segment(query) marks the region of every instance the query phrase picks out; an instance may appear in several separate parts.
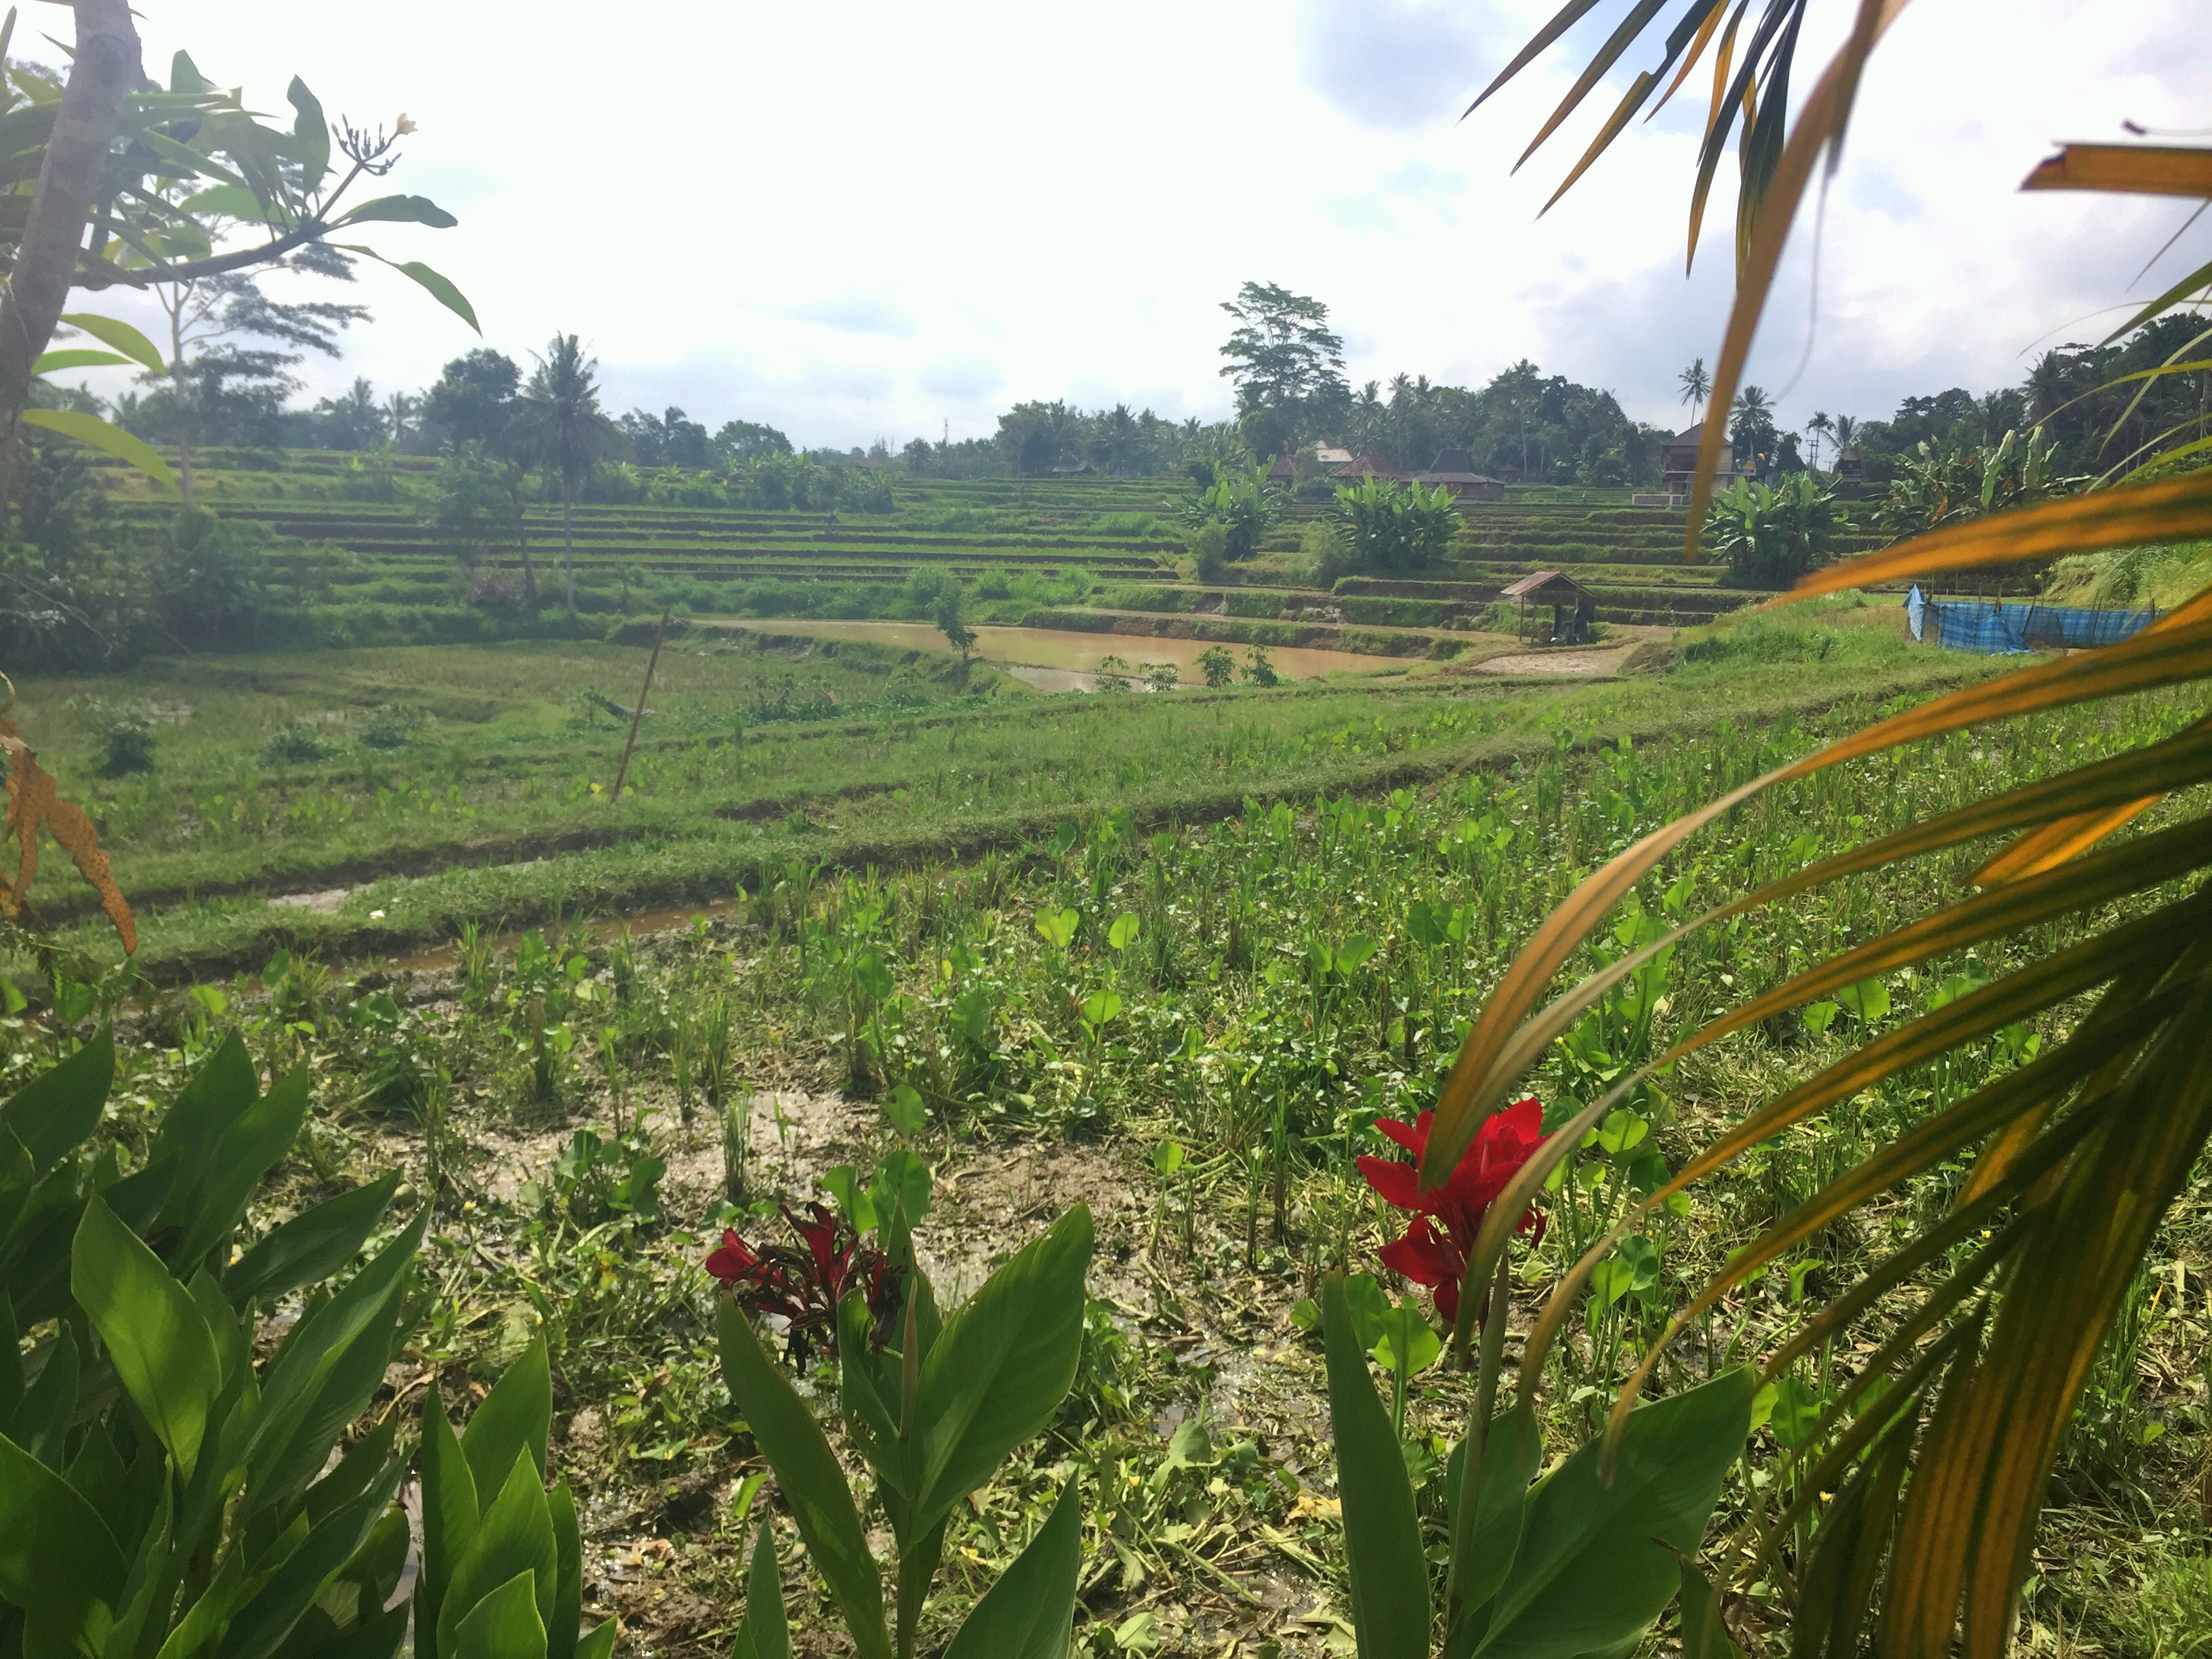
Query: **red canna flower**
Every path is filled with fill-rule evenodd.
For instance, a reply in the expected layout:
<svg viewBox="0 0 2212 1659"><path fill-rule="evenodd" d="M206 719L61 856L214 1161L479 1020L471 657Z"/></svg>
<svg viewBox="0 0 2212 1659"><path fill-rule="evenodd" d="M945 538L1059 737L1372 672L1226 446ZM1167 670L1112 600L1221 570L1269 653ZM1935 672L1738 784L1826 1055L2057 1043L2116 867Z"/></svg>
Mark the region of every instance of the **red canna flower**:
<svg viewBox="0 0 2212 1659"><path fill-rule="evenodd" d="M785 1206L781 1213L799 1240L800 1248L764 1241L756 1246L744 1241L734 1230L725 1231L722 1244L706 1257L705 1268L747 1311L783 1318L791 1356L802 1369L815 1349L834 1354L836 1344L838 1305L849 1291L864 1291L879 1337L888 1334L900 1303L901 1285L892 1263L882 1251L864 1244L830 1209L817 1202L807 1204L805 1219Z"/></svg>
<svg viewBox="0 0 2212 1659"><path fill-rule="evenodd" d="M1392 1206L1413 1214L1406 1233L1381 1251L1382 1264L1417 1284L1431 1288L1438 1314L1447 1325L1455 1322L1468 1257L1488 1208L1543 1139L1541 1103L1534 1097L1522 1099L1486 1121L1449 1178L1432 1191L1421 1192L1416 1167L1428 1144L1434 1114L1424 1111L1412 1127L1396 1120L1379 1120L1376 1130L1413 1154L1412 1163L1366 1155L1358 1158L1358 1167L1371 1188ZM1540 1239L1545 1224L1532 1206L1518 1222L1518 1231Z"/></svg>

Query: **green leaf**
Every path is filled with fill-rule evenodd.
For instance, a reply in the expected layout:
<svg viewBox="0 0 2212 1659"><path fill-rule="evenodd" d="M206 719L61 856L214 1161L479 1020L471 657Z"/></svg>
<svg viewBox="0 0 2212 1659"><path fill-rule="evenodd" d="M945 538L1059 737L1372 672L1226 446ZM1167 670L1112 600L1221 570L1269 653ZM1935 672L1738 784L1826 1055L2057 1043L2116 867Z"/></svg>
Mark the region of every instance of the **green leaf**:
<svg viewBox="0 0 2212 1659"><path fill-rule="evenodd" d="M1393 1306L1389 1295L1381 1288L1374 1275L1364 1273L1351 1277L1346 1283L1346 1296L1354 1337L1362 1352L1371 1352L1387 1332Z"/></svg>
<svg viewBox="0 0 2212 1659"><path fill-rule="evenodd" d="M1741 1454L1747 1436L1755 1372L1740 1367L1685 1393L1638 1407L1629 1415L1610 1485L1600 1470L1602 1441L1588 1442L1529 1493L1522 1543L1509 1579L1498 1594L1488 1633L1474 1652L1507 1659L1569 1659L1630 1643L1651 1626L1674 1595L1680 1580L1677 1557L1697 1550L1728 1469Z"/></svg>
<svg viewBox="0 0 2212 1659"><path fill-rule="evenodd" d="M235 184L218 184L193 194L179 204L185 213L198 216L216 216L259 223L266 222L267 208L252 190Z"/></svg>
<svg viewBox="0 0 2212 1659"><path fill-rule="evenodd" d="M64 1469L67 1439L76 1415L82 1366L74 1331L64 1321L47 1347L46 1358L37 1379L24 1393L3 1426L8 1437L52 1470Z"/></svg>
<svg viewBox="0 0 2212 1659"><path fill-rule="evenodd" d="M295 76L288 88L288 99L296 111L290 155L301 166L302 187L312 191L329 171L331 135L323 106L302 80Z"/></svg>
<svg viewBox="0 0 2212 1659"><path fill-rule="evenodd" d="M1680 1561L1681 1659L1741 1659L1741 1651L1730 1638L1719 1613L1717 1591L1698 1566L1694 1556L1685 1553Z"/></svg>
<svg viewBox="0 0 2212 1659"><path fill-rule="evenodd" d="M863 1659L890 1659L891 1647L884 1623L881 1579L842 1469L811 1413L763 1347L744 1313L725 1296L717 1302L720 1358L726 1382L776 1477L812 1562L829 1586Z"/></svg>
<svg viewBox="0 0 2212 1659"><path fill-rule="evenodd" d="M1075 908L1068 908L1058 911L1040 910L1034 920L1036 929L1047 944L1054 950L1066 951L1072 943L1079 923L1079 914Z"/></svg>
<svg viewBox="0 0 2212 1659"><path fill-rule="evenodd" d="M467 1424L462 1442L478 1494L499 1491L519 1452L526 1449L541 1482L545 1474L552 1403L549 1353L542 1333L501 1377Z"/></svg>
<svg viewBox="0 0 2212 1659"><path fill-rule="evenodd" d="M1836 993L1836 1000L1844 1008L1860 1021L1869 1022L1881 1018L1889 1012L1892 1006L1890 995L1884 983L1879 979L1869 979L1843 988Z"/></svg>
<svg viewBox="0 0 2212 1659"><path fill-rule="evenodd" d="M595 1627L589 1636L581 1639L576 1650L575 1659L611 1659L619 1626L617 1619L609 1618Z"/></svg>
<svg viewBox="0 0 2212 1659"><path fill-rule="evenodd" d="M264 1374L246 1451L263 1468L313 1454L306 1426L317 1408L331 1399L331 1380L350 1360L359 1363L354 1349L363 1339L386 1345L408 1267L418 1248L429 1217L427 1206L332 1298L295 1326ZM306 1469L311 1477L319 1459Z"/></svg>
<svg viewBox="0 0 2212 1659"><path fill-rule="evenodd" d="M921 1094L910 1084L902 1083L895 1086L884 1108L886 1117L898 1134L908 1139L917 1139L927 1129L930 1117Z"/></svg>
<svg viewBox="0 0 2212 1659"><path fill-rule="evenodd" d="M125 1583L125 1564L115 1541L98 1514L62 1478L4 1436L0 1436L0 1598L36 1613L47 1627L90 1636L95 1603L115 1604Z"/></svg>
<svg viewBox="0 0 2212 1659"><path fill-rule="evenodd" d="M64 1155L88 1139L97 1127L114 1073L114 1051L112 1032L104 1026L89 1043L23 1087L0 1107L0 1127L10 1132L31 1156L36 1175L44 1176Z"/></svg>
<svg viewBox="0 0 2212 1659"><path fill-rule="evenodd" d="M268 1659L289 1638L321 1589L362 1547L392 1502L405 1467L396 1460L386 1466L370 1487L317 1523L269 1580L231 1619L218 1651L219 1659Z"/></svg>
<svg viewBox="0 0 2212 1659"><path fill-rule="evenodd" d="M216 1143L197 1206L173 1254L179 1264L196 1263L217 1246L226 1244L266 1173L294 1145L308 1109L311 1073L303 1064L296 1067L233 1121Z"/></svg>
<svg viewBox="0 0 2212 1659"><path fill-rule="evenodd" d="M478 1603L507 1590L518 1577L528 1578L533 1586L532 1615L539 1659L545 1646L544 1620L550 1615L557 1586L558 1552L545 1492L526 1452L518 1448L513 1466L495 1498L485 1510L447 1589L438 1616L437 1650L455 1659L465 1659L466 1649L459 1638L459 1626L474 1613Z"/></svg>
<svg viewBox="0 0 2212 1659"><path fill-rule="evenodd" d="M580 1531L573 1494L565 1478L548 1492L549 1510L556 1539L557 1583L553 1613L547 1626L547 1659L573 1659L580 1628L582 1601L582 1566Z"/></svg>
<svg viewBox="0 0 2212 1659"><path fill-rule="evenodd" d="M1103 988L1091 992L1083 1000L1082 1015L1086 1023L1095 1028L1103 1028L1119 1017L1122 1007L1122 1000L1116 992Z"/></svg>
<svg viewBox="0 0 2212 1659"><path fill-rule="evenodd" d="M372 221L419 223L440 229L453 228L458 223L457 218L425 197L402 194L376 198L349 210L332 222L331 228Z"/></svg>
<svg viewBox="0 0 2212 1659"><path fill-rule="evenodd" d="M436 1632L446 1591L473 1537L479 1515L479 1501L471 1472L434 1385L424 1407L422 1437L419 1457L423 1540L421 1579L414 1595L417 1630L416 1645L418 1659L438 1659Z"/></svg>
<svg viewBox="0 0 2212 1659"><path fill-rule="evenodd" d="M144 1244L96 1196L88 1201L72 1245L70 1291L97 1328L120 1381L187 1480L197 1463L211 1406L221 1388L220 1364L213 1337L190 1294Z"/></svg>
<svg viewBox="0 0 2212 1659"><path fill-rule="evenodd" d="M1082 1347L1085 1277L1093 1246L1093 1226L1087 1206L1079 1204L993 1273L971 1299L946 1320L921 1369L913 1410L915 1527L922 1533L934 1527L960 1498L985 1484L1012 1449L1042 1431L1073 1384Z"/></svg>
<svg viewBox="0 0 2212 1659"><path fill-rule="evenodd" d="M1331 1423L1342 1510L1350 1602L1361 1659L1425 1659L1429 1652L1431 1615L1428 1576L1412 1492L1399 1443L1372 1382L1342 1276L1332 1273L1322 1283L1322 1303Z"/></svg>
<svg viewBox="0 0 2212 1659"><path fill-rule="evenodd" d="M167 462L149 446L130 433L95 416L77 411L27 409L20 416L24 423L55 431L125 460L174 494L178 492L176 476Z"/></svg>
<svg viewBox="0 0 2212 1659"><path fill-rule="evenodd" d="M44 352L33 362L31 373L37 375L82 368L126 365L134 360L121 355L95 349L64 348Z"/></svg>
<svg viewBox="0 0 2212 1659"><path fill-rule="evenodd" d="M454 1630L448 1650L458 1659L544 1659L548 1638L540 1615L532 1571L524 1570L483 1596Z"/></svg>
<svg viewBox="0 0 2212 1659"><path fill-rule="evenodd" d="M223 1291L234 1307L256 1298L267 1306L295 1290L333 1276L352 1261L388 1206L401 1176L394 1170L378 1180L311 1207L269 1232L241 1255L222 1276Z"/></svg>
<svg viewBox="0 0 2212 1659"><path fill-rule="evenodd" d="M1493 1419L1485 1441L1474 1526L1464 1547L1466 1559L1455 1561L1451 1591L1460 1598L1462 1613L1447 1613L1463 1620L1447 1641L1447 1655L1468 1652L1485 1626L1487 1607L1509 1575L1518 1553L1525 1517L1528 1489L1541 1460L1541 1436L1534 1419L1533 1401ZM1455 1449L1448 1467L1446 1492L1456 1501L1462 1476L1463 1444Z"/></svg>
<svg viewBox="0 0 2212 1659"><path fill-rule="evenodd" d="M910 1150L901 1148L888 1152L880 1159L869 1188L869 1198L880 1223L888 1222L895 1212L902 1214L908 1229L921 1220L928 1212L934 1185L931 1170L922 1159Z"/></svg>
<svg viewBox="0 0 2212 1659"><path fill-rule="evenodd" d="M158 375L167 373L168 366L157 347L137 328L122 320L94 313L62 313L58 321L90 335Z"/></svg>
<svg viewBox="0 0 2212 1659"><path fill-rule="evenodd" d="M1442 1341L1413 1297L1409 1297L1393 1306L1383 1322L1383 1329L1370 1350L1379 1364L1395 1370L1401 1346L1407 1358L1406 1370L1409 1376L1420 1373L1436 1362L1442 1352Z"/></svg>
<svg viewBox="0 0 2212 1659"><path fill-rule="evenodd" d="M360 253L389 265L418 283L481 335L482 331L471 303L450 281L421 261L394 262L367 247L357 245L332 244L347 251Z"/></svg>
<svg viewBox="0 0 2212 1659"><path fill-rule="evenodd" d="M1083 1513L1076 1478L1069 1479L1042 1528L973 1609L945 1650L945 1659L1066 1659L1071 1644L1073 1620L1080 1571Z"/></svg>
<svg viewBox="0 0 2212 1659"><path fill-rule="evenodd" d="M1108 938L1109 947L1117 951L1124 950L1138 938L1141 930L1141 923L1139 917L1133 914L1124 913L1117 917L1109 929Z"/></svg>
<svg viewBox="0 0 2212 1659"><path fill-rule="evenodd" d="M757 1532L752 1553L743 1619L733 1649L732 1659L790 1659L790 1633L770 1525L764 1518Z"/></svg>

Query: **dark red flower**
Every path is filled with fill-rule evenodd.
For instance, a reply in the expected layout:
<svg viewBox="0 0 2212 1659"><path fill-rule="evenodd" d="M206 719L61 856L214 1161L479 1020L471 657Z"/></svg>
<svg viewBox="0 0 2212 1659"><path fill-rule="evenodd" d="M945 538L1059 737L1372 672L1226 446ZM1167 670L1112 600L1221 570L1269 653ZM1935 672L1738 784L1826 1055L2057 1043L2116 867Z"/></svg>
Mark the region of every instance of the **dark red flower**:
<svg viewBox="0 0 2212 1659"><path fill-rule="evenodd" d="M732 1229L725 1232L721 1246L707 1255L705 1268L747 1311L783 1318L792 1358L802 1367L815 1349L834 1354L836 1347L838 1305L850 1291L865 1292L880 1340L897 1310L901 1287L897 1273L884 1252L862 1243L833 1212L819 1203L809 1203L805 1219L785 1206L782 1215L799 1240L799 1248L766 1241L750 1245Z"/></svg>
<svg viewBox="0 0 2212 1659"><path fill-rule="evenodd" d="M1421 1192L1416 1167L1428 1144L1434 1114L1424 1111L1412 1127L1395 1120L1379 1120L1376 1130L1413 1154L1412 1163L1367 1155L1358 1158L1358 1167L1372 1188L1392 1206L1413 1214L1406 1233L1381 1251L1382 1263L1413 1282L1431 1289L1438 1315L1448 1325L1455 1322L1468 1257L1488 1208L1534 1152L1543 1138L1541 1104L1532 1096L1488 1118L1449 1178L1434 1190ZM1518 1231L1541 1238L1544 1222L1532 1207L1520 1218Z"/></svg>

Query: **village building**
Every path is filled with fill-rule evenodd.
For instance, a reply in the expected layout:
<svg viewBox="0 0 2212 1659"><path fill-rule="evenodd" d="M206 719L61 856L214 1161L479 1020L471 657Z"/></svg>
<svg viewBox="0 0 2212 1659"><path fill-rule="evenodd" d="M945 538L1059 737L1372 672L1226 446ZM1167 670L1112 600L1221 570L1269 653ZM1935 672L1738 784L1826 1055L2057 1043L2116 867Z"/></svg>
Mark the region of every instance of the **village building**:
<svg viewBox="0 0 2212 1659"><path fill-rule="evenodd" d="M1505 489L1501 480L1474 471L1468 451L1455 448L1440 451L1429 469L1416 475L1417 481L1431 488L1441 488L1456 499L1503 501Z"/></svg>
<svg viewBox="0 0 2212 1659"><path fill-rule="evenodd" d="M1668 439L1664 449L1663 469L1666 485L1671 493L1686 493L1693 480L1705 423L1701 422ZM1723 483L1733 479L1736 469L1733 445L1723 436L1713 466L1715 483Z"/></svg>
<svg viewBox="0 0 2212 1659"><path fill-rule="evenodd" d="M1370 452L1364 452L1349 459L1335 469L1333 477L1347 483L1364 477L1400 481L1408 480L1412 476L1404 469Z"/></svg>

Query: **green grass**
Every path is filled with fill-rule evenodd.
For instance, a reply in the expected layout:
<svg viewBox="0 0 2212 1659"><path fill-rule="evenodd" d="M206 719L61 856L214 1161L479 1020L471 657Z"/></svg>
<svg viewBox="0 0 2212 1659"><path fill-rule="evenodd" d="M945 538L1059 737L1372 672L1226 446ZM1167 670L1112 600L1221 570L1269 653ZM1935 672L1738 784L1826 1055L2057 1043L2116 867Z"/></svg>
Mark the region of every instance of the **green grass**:
<svg viewBox="0 0 2212 1659"><path fill-rule="evenodd" d="M518 644L155 660L125 676L25 682L15 714L48 768L99 823L118 877L143 909L142 963L165 975L253 960L279 942L353 954L431 944L471 921L492 924L727 896L784 860L897 866L1035 837L1061 819L1127 806L1157 823L1218 817L1250 798L1377 788L1468 765L1510 766L1566 731L1662 736L1831 702L1843 689L1878 696L1987 671L1984 664L1911 647L1882 628L1849 625L1888 614L1837 605L1711 636L1756 641L1714 654L1693 643L1665 674L1618 684L1514 689L1437 673L1158 698L1038 697L979 665L969 696L956 696L947 659L850 643L682 635L664 653L623 801L608 800L629 723L607 706L633 702L647 653L641 644ZM127 703L154 711L155 770L136 776L101 777L101 721ZM47 911L96 941L89 890L64 863L49 860L38 893ZM270 905L267 897L354 887L332 915ZM1352 632L1346 641L1382 650L1401 637Z"/></svg>

